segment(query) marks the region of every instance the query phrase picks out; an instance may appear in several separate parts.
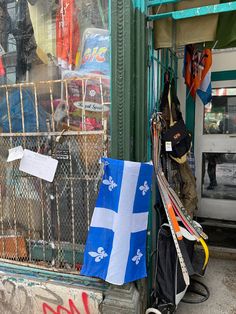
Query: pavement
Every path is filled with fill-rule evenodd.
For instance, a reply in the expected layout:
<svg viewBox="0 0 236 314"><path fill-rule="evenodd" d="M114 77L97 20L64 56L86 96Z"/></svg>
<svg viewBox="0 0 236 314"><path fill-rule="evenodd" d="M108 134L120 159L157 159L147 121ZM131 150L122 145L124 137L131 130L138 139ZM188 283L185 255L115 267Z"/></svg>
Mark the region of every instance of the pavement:
<svg viewBox="0 0 236 314"><path fill-rule="evenodd" d="M202 282L209 288L210 294L209 299L203 303L199 304L194 304L180 303L177 310L176 314L236 314L236 262L235 258L231 259L226 258L222 258L222 256L217 257L215 253L215 257L211 257L204 278L197 279ZM190 294L189 297L193 297ZM222 254L218 252L220 255Z"/></svg>

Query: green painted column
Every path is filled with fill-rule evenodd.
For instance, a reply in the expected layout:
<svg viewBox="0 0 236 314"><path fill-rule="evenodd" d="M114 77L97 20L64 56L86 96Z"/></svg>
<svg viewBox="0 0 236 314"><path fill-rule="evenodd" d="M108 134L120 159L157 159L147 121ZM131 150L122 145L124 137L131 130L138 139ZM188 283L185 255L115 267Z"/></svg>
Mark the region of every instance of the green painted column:
<svg viewBox="0 0 236 314"><path fill-rule="evenodd" d="M188 132L189 130L192 136L192 145L194 148L194 143L195 125L195 102L193 98L192 97L189 92L189 88L186 88L186 125Z"/></svg>
<svg viewBox="0 0 236 314"><path fill-rule="evenodd" d="M147 78L146 74L147 64L146 41L146 26L144 1L118 0L111 2L111 37L112 59L112 81L111 85L112 91L112 112L111 117L112 121L111 142L111 153L112 157L122 159L138 161L146 161L147 155L147 103L146 90Z"/></svg>

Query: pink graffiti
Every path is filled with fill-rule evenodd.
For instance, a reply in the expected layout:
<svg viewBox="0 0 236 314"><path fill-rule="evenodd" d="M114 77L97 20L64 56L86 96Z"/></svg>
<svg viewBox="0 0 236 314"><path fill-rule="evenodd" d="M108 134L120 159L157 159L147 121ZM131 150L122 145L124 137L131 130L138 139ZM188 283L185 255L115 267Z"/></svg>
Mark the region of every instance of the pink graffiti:
<svg viewBox="0 0 236 314"><path fill-rule="evenodd" d="M68 302L69 304L69 308L67 308L61 305L58 305L56 310L54 310L51 306L46 303L43 303L43 314L81 314L80 312L74 303L75 302L71 299L70 298ZM84 309L86 313L86 314L90 314L88 303L88 297L87 293L83 292L82 294L82 298Z"/></svg>

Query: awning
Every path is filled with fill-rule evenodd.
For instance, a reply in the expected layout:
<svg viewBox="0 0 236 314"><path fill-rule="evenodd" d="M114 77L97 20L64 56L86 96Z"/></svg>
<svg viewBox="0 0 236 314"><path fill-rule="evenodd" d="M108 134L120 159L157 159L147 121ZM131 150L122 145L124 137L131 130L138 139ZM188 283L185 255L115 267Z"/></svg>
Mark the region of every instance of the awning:
<svg viewBox="0 0 236 314"><path fill-rule="evenodd" d="M154 35L155 49L162 48L176 47L189 44L206 43L209 47L209 41L211 47L218 48L227 48L236 46L236 11L226 12L226 13L203 15L205 16L195 16L190 18L178 19L176 20L171 17L167 17L156 21L154 21ZM174 4L163 4L153 8L153 14L158 14L177 11L184 16L184 11L180 12L182 10L194 8L198 8L203 6L202 0L185 0ZM210 5L217 5L230 2L227 0L204 0L204 7Z"/></svg>

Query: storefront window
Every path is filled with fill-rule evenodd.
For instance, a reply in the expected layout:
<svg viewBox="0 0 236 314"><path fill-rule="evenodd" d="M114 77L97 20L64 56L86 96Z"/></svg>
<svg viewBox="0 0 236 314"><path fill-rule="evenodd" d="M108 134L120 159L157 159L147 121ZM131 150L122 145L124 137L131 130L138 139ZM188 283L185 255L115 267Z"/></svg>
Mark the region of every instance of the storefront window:
<svg viewBox="0 0 236 314"><path fill-rule="evenodd" d="M99 159L108 153L109 142L110 88L110 38L108 28L108 0L0 0L0 257L17 261L25 261L43 266L79 270L82 262L84 246L96 199L101 170ZM53 181L47 181L38 176L20 170L20 159L7 162L9 150L20 146L24 149L58 160L58 165Z"/></svg>
<svg viewBox="0 0 236 314"><path fill-rule="evenodd" d="M232 153L211 153L205 152L202 156L202 167L203 165L202 174L202 197L218 199L223 199L236 200L236 154Z"/></svg>
<svg viewBox="0 0 236 314"><path fill-rule="evenodd" d="M62 126L68 125L75 130L98 130L102 128L103 119L108 120L108 113L110 105L110 41L108 29L108 0L24 0L0 1L0 46L0 85L9 85L21 83L21 88L27 91L41 109L53 119L51 125ZM0 96L3 103L7 101L6 88L0 88ZM14 128L14 120L12 132L25 131ZM5 133L3 122L0 121L0 127ZM8 91L11 97L13 92L9 86ZM24 94L22 101L24 106L25 98ZM36 131L36 127L27 131Z"/></svg>

